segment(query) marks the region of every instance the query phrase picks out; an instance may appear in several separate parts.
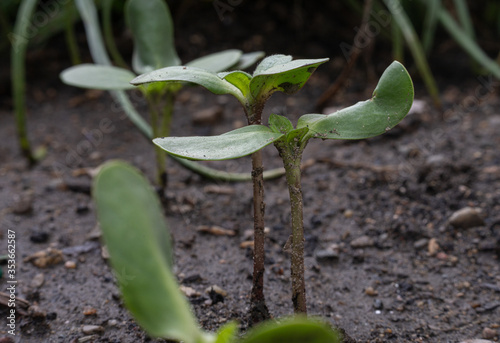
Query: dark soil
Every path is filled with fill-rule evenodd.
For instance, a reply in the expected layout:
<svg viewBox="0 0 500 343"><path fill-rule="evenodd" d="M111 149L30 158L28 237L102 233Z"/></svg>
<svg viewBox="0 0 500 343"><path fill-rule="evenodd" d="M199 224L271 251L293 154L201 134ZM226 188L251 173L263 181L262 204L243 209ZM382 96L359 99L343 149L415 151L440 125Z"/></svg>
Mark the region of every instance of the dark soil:
<svg viewBox="0 0 500 343"><path fill-rule="evenodd" d="M306 236L306 282L309 313L344 329L357 342L459 342L496 332L496 341L500 335L500 114L499 83L492 79L468 77L454 84L441 83L445 115L433 108L423 88L416 86L420 106L392 131L381 137L356 142L314 141L305 149L303 183ZM83 91L62 85L54 75L65 67L56 62L44 71L31 70L37 78L28 88L29 132L33 145L47 147L47 156L35 167L29 167L18 149L10 100L4 98L0 114L0 193L1 251L6 251L8 230L16 231L16 295L32 305L27 314L17 313L15 342L84 342L87 335L90 342L156 342L143 333L123 307L109 262L103 257L96 229L95 209L90 196L91 170L107 160L119 158L134 164L154 183L155 167L152 145L144 139L104 92ZM180 283L202 293L190 299L202 327L213 331L229 320L238 320L246 329L252 270L251 249L239 246L251 238L252 218L251 183L220 183L204 179L169 160L169 184L165 211L175 240L176 273ZM292 314L289 255L282 250L290 233L288 195L284 177L265 183L267 238L265 288L268 307L275 318ZM234 99L195 88L182 90L175 111L172 135L207 135L223 133L243 123L243 113ZM313 102L332 80L327 66L323 72L320 67L308 84L295 97L273 96L264 112L279 112L296 121L300 114L313 111ZM368 98L375 84L366 85L366 73L359 67L348 88L336 97L334 106L343 107ZM449 219L453 213L465 207L479 208L483 222L468 228L450 226ZM42 269L25 260L28 256L51 247L62 251L62 261ZM192 125L192 114L217 105L224 109L224 117L214 125ZM213 168L235 172L250 172L250 158L209 164ZM201 224L235 230L236 236L216 236L196 231ZM266 169L281 167L273 146L264 149ZM214 284L228 292L223 298L204 291ZM103 331L89 335L81 330L85 324L102 326ZM48 49L37 61L46 63L60 54ZM1 291L7 292L6 266L2 266ZM323 250L333 247L339 254L320 259ZM377 75L391 62L381 60L375 67ZM146 114L145 102L135 96L136 105ZM8 308L1 306L1 318L8 316ZM0 332L7 337L7 325L1 324ZM364 235L362 247L352 244ZM68 268L67 261L74 261L76 268Z"/></svg>

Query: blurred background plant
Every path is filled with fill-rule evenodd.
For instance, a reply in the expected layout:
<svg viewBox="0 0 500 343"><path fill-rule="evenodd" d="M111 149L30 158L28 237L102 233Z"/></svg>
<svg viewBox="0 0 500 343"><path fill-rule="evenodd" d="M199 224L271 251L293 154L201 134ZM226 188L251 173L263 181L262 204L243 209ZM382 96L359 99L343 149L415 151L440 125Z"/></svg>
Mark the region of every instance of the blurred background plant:
<svg viewBox="0 0 500 343"><path fill-rule="evenodd" d="M233 47L243 50L265 50L267 54L283 52L302 57L330 56L333 62L324 69L332 75L340 75L334 88L343 90L344 70L352 69L357 65L355 50L356 38L363 43L357 54L362 57L368 77L374 77L373 69L395 58L408 66L418 86L419 77L436 105L440 107L439 84L478 74L489 74L500 80L499 54L500 46L500 3L495 0L486 0L479 2L460 0L345 0L340 2L322 1L311 3L303 0L267 2L260 0L253 2L241 2L233 6L223 1L166 1L171 9L175 27L182 27L182 35L187 40L176 40L176 49L184 60L200 55L200 51L228 48L233 41L240 41ZM74 1L5 0L0 3L0 52L11 48L11 70L13 107L16 114L21 150L30 161L35 161L27 136L25 95L26 83L25 70L26 52L36 52L57 40L64 42L61 47L67 51L67 62L60 62L65 66L89 59L84 47L85 32ZM107 49L115 65L124 67L132 52L131 42L124 18L123 3L109 0L95 1L100 14ZM328 90L316 105L320 108L334 101L336 91ZM203 20L208 10L213 12L213 17L221 23L214 26L213 21ZM274 18L263 26L258 19L259 15ZM274 36L272 41L266 39L267 34ZM363 18L363 10L369 14ZM124 58L117 52L122 50Z"/></svg>

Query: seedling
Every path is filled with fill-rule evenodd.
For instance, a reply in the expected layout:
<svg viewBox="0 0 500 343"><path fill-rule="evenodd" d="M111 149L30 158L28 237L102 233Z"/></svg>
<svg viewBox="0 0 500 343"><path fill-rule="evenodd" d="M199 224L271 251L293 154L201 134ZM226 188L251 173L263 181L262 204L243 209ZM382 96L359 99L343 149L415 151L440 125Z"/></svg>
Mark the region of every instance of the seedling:
<svg viewBox="0 0 500 343"><path fill-rule="evenodd" d="M388 131L402 120L410 110L414 94L412 81L404 66L397 62L393 62L382 75L371 99L327 115L319 114L307 114L300 117L295 128L287 118L272 114L269 119L269 127L261 125L251 125L218 136L202 137L170 137L154 139L154 143L174 155L194 160L225 160L253 154L273 142L283 160L290 197L292 223L291 246L291 263L292 297L295 313L306 313L306 305L304 271L304 241L303 208L300 165L303 152L310 138L331 139L363 139L379 135ZM238 83L238 89L243 94L251 93L251 85ZM287 63L275 65L271 68L282 70ZM232 81L244 78L229 78L225 74L225 80ZM226 87L237 96L240 94L228 86ZM163 72L159 71L156 76L160 76ZM262 257L256 255L256 260ZM215 75L211 78L216 79Z"/></svg>
<svg viewBox="0 0 500 343"><path fill-rule="evenodd" d="M123 296L124 303L140 325L152 336L190 343L271 343L278 342L301 343L339 343L339 334L322 321L300 317L284 319L279 322L268 322L251 330L242 338L238 337L238 327L234 321L224 325L216 334L201 330L186 300L180 291L171 269L173 264L171 243L168 228L162 213L160 201L144 177L134 168L124 162L110 161L103 166L94 181L92 193L96 204L98 218L114 271Z"/></svg>
<svg viewBox="0 0 500 343"><path fill-rule="evenodd" d="M273 55L262 60L252 75L242 71L232 71L217 74L211 71L190 66L181 66L164 68L137 77L131 83L135 85L150 84L144 87L156 87L157 82L171 83L186 82L198 84L216 94L231 94L242 104L249 125L236 131L237 135L222 136L213 143L218 144L209 147L207 156L202 154L195 157L189 157L191 152L197 150L197 141L191 141L184 145L185 151L181 152L175 150L174 155L187 158L205 160L229 159L243 156L239 150L235 150L235 154L231 154L232 147L224 143L226 140L231 141L236 137L243 140L248 138L248 143L245 147L248 152L244 155L252 154L253 207L254 213L254 262L253 283L251 297L250 319L252 323L257 323L270 317L265 301L263 290L264 264L265 255L264 244L265 237L264 232L264 186L262 155L260 149L264 146L252 146L256 128L266 128L260 125L262 121L262 113L266 102L272 94L278 91L291 95L301 89L318 66L329 59L315 59L293 60L291 56L283 55ZM268 140L269 144L278 138L283 134L269 131L257 133L258 137ZM208 150L200 146L200 151ZM222 158L216 157L221 152ZM161 148L165 147L155 141ZM218 151L219 146L222 150Z"/></svg>
<svg viewBox="0 0 500 343"><path fill-rule="evenodd" d="M141 1L137 0L128 0L125 6L125 15L129 26L134 36L134 49L132 61L133 72L124 68L112 66L106 54L100 38L100 31L98 25L91 20L95 10L91 1L79 0L77 4L88 27L88 35L91 46L91 51L100 64L83 64L71 67L61 73L61 79L67 84L84 88L118 91L136 89L129 82L139 74L169 66L176 66L180 64L180 60L175 49L173 37L173 26L171 16L168 8L164 1L158 0ZM151 121L151 127L136 113L129 114L134 123L148 138L169 135L173 109L176 95L181 88L181 84L158 84L153 87L141 88L148 104ZM238 50L232 49L205 56L194 60L185 65L204 68L217 72L229 69L233 67L245 68L251 65L264 55L260 52L244 54ZM166 185L166 157L164 151L156 148L158 182L164 189ZM126 95L122 93L115 96L122 104L125 111L131 112L129 101L125 100Z"/></svg>

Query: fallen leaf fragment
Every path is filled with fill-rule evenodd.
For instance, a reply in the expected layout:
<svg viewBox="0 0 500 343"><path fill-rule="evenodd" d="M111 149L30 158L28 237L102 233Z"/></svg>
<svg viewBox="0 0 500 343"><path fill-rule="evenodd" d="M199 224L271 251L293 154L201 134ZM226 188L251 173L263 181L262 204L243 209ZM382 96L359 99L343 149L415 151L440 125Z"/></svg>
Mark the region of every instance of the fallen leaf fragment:
<svg viewBox="0 0 500 343"><path fill-rule="evenodd" d="M235 230L225 229L221 227L217 226L212 226L202 225L197 228L198 233L199 232L206 233L218 236L235 236L236 234Z"/></svg>

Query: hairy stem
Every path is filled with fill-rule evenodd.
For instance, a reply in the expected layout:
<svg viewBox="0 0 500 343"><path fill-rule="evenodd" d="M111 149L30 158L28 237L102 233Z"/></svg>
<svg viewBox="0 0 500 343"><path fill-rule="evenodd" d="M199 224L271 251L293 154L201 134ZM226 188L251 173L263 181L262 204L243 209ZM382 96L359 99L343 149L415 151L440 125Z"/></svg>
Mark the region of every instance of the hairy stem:
<svg viewBox="0 0 500 343"><path fill-rule="evenodd" d="M35 159L32 153L30 143L27 134L25 95L26 88L25 77L25 58L28 41L28 31L31 21L31 19L37 4L37 0L24 0L20 6L14 28L14 33L8 36L12 43L11 52L11 62L12 66L11 70L12 90L13 99L17 130L18 139L22 154L31 164L35 164Z"/></svg>
<svg viewBox="0 0 500 343"><path fill-rule="evenodd" d="M265 244L264 221L265 207L264 198L262 152L259 150L252 155L252 169L253 191L254 225L254 260L253 283L251 294L251 324L253 325L270 318L269 312L265 302L264 292L265 254Z"/></svg>
<svg viewBox="0 0 500 343"><path fill-rule="evenodd" d="M303 214L303 202L301 186L301 172L300 165L302 153L304 147L298 146L291 147L284 142L279 142L275 144L283 160L286 174L286 178L289 191L292 221L291 260L292 299L295 313L307 313L305 284L304 273L304 237Z"/></svg>
<svg viewBox="0 0 500 343"><path fill-rule="evenodd" d="M261 150L252 154L252 167L253 195L254 223L254 253L253 257L254 261L253 280L251 295L250 314L250 325L253 325L271 318L265 301L264 290L265 258L265 249L264 216L265 212L264 193L264 184L262 154ZM249 125L261 123L261 117L263 106L259 106L247 111L247 116Z"/></svg>

